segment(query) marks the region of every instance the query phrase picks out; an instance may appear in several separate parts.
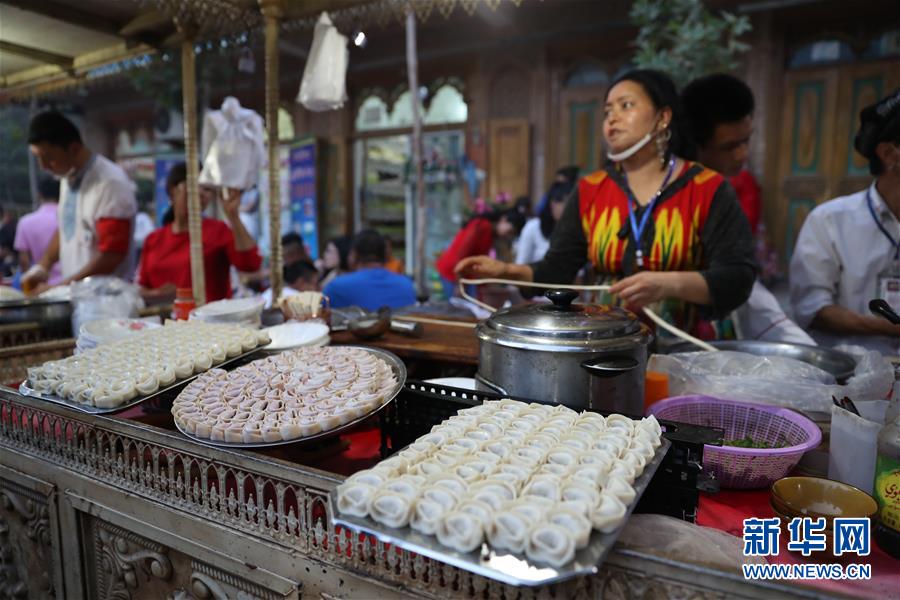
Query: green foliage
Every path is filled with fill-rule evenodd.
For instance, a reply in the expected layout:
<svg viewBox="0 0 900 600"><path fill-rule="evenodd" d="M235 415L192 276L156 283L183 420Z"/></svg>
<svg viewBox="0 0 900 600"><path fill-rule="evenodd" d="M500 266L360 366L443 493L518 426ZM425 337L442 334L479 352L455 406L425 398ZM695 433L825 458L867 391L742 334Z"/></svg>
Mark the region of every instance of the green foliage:
<svg viewBox="0 0 900 600"><path fill-rule="evenodd" d="M633 61L636 67L657 69L668 73L680 87L693 79L713 72L730 71L737 67L739 55L749 50L749 45L740 41L740 36L750 31L752 27L747 16L739 16L726 12L714 14L707 9L701 0L635 0L630 13L631 22L640 29L635 44L637 50Z"/></svg>

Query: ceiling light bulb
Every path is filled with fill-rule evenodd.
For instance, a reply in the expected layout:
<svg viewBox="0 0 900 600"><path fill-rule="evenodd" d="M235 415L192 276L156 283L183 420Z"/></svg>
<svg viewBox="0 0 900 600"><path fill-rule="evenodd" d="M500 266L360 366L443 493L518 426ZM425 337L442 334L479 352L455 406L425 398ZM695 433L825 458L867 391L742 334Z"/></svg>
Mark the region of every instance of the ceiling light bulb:
<svg viewBox="0 0 900 600"><path fill-rule="evenodd" d="M361 30L357 30L353 36L353 44L358 47L362 48L366 46L367 42L367 37L365 33Z"/></svg>

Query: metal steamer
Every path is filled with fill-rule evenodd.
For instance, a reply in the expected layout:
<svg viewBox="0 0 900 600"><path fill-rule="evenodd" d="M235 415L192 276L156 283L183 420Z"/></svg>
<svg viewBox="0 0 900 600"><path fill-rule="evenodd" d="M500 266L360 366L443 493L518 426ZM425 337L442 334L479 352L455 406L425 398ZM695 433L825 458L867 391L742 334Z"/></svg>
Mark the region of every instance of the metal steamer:
<svg viewBox="0 0 900 600"><path fill-rule="evenodd" d="M643 410L644 382L649 343L653 339L649 329L627 310L606 305L574 304L578 292L567 290L551 290L545 294L553 303L512 307L497 312L475 329L480 343L477 380L479 389L520 397L627 414L641 414Z"/></svg>

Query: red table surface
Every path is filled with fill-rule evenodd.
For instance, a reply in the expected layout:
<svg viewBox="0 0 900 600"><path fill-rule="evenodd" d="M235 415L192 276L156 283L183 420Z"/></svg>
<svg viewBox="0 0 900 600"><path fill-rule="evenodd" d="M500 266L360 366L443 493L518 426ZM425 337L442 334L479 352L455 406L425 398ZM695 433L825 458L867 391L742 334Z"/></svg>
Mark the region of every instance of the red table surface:
<svg viewBox="0 0 900 600"><path fill-rule="evenodd" d="M889 556L880 549L872 539L871 555L864 557L831 557L825 560L813 558L812 563L846 563L868 564L872 566L872 579L865 581L806 580L802 582L789 582L799 585L809 586L830 593L837 593L860 598L900 598L900 561ZM700 501L697 524L727 532L738 537L742 536L744 519L753 517L760 518L771 518L775 516L769 504L770 490L736 491L724 490L715 495L703 494ZM768 562L778 564L794 564L811 561L786 549L787 539L781 535L781 547L777 556L768 557Z"/></svg>

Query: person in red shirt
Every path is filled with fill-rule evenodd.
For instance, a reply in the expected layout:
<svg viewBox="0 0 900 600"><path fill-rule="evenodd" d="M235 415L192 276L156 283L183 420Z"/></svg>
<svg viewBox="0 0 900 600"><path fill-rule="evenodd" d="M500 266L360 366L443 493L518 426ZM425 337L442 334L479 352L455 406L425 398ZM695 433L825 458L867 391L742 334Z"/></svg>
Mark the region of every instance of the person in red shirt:
<svg viewBox="0 0 900 600"><path fill-rule="evenodd" d="M457 234L448 247L436 261L435 267L441 277L447 297L451 297L457 278L455 271L456 265L465 258L474 256L487 255L493 247L496 239L513 239L519 235L525 223L525 216L515 209L509 209L481 215L477 215L469 220Z"/></svg>
<svg viewBox="0 0 900 600"><path fill-rule="evenodd" d="M177 288L190 288L192 284L190 261L186 180L186 165L180 162L171 169L165 186L172 205L172 221L151 233L144 242L137 282L145 289L145 299L150 302L170 301L174 296ZM231 265L244 273L259 270L262 261L255 241L250 235L239 218L240 202L240 190L227 189L220 203L228 223L213 219L202 218L202 233L206 295L207 302L231 297L230 270ZM201 187L201 209L205 209L214 197L215 191Z"/></svg>

